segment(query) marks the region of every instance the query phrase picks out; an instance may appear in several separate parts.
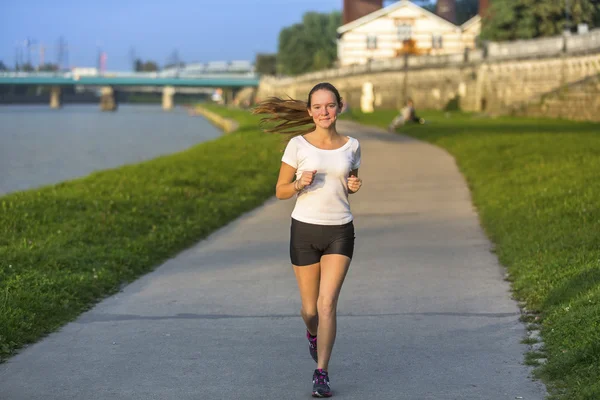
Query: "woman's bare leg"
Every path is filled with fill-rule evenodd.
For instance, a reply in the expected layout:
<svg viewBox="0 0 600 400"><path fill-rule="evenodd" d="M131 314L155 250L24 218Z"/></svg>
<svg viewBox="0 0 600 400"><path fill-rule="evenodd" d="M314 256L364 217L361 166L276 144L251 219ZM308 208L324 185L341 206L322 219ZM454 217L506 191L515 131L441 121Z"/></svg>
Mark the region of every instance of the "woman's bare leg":
<svg viewBox="0 0 600 400"><path fill-rule="evenodd" d="M318 318L317 301L319 294L320 276L321 272L320 263L316 263L308 266L293 266L299 288L302 304L301 311L301 315L306 325L307 329L313 336L317 335Z"/></svg>
<svg viewBox="0 0 600 400"><path fill-rule="evenodd" d="M322 256L320 266L321 272L320 283L317 302L318 324L318 368L327 371L330 358L336 335L336 313L338 300L342 285L348 270L351 260L347 256L336 254L329 254Z"/></svg>

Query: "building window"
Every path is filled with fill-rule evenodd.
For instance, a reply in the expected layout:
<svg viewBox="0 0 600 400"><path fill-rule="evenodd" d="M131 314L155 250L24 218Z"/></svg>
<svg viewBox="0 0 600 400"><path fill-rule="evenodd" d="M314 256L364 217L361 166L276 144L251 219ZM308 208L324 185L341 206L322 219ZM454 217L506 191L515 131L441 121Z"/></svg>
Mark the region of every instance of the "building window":
<svg viewBox="0 0 600 400"><path fill-rule="evenodd" d="M407 24L402 24L398 25L398 40L403 41L410 40L412 36L412 26Z"/></svg>
<svg viewBox="0 0 600 400"><path fill-rule="evenodd" d="M377 47L377 36L373 35L368 35L367 38L367 49L376 49Z"/></svg>
<svg viewBox="0 0 600 400"><path fill-rule="evenodd" d="M435 49L441 49L443 46L443 42L442 35L438 35L434 34L433 36L432 34L432 48Z"/></svg>

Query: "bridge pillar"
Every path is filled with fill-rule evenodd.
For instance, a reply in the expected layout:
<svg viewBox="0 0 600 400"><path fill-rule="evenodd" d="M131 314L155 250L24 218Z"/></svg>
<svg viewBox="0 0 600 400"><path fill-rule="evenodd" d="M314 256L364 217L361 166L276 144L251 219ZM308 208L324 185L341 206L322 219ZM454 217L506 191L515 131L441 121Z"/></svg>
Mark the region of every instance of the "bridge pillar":
<svg viewBox="0 0 600 400"><path fill-rule="evenodd" d="M373 84L370 82L365 82L362 87L361 104L361 111L364 113L370 113L374 112L374 108L375 98Z"/></svg>
<svg viewBox="0 0 600 400"><path fill-rule="evenodd" d="M176 92L175 88L172 86L165 86L163 89L162 106L163 110L164 110L168 111L173 109L174 104L174 100L173 99Z"/></svg>
<svg viewBox="0 0 600 400"><path fill-rule="evenodd" d="M52 86L50 90L50 108L55 109L62 107L61 90L60 86Z"/></svg>
<svg viewBox="0 0 600 400"><path fill-rule="evenodd" d="M101 88L100 107L101 111L116 111L117 107L117 104L113 87L108 86Z"/></svg>
<svg viewBox="0 0 600 400"><path fill-rule="evenodd" d="M233 103L234 97L233 88L224 88L223 91L223 98L224 104L226 104L228 105Z"/></svg>

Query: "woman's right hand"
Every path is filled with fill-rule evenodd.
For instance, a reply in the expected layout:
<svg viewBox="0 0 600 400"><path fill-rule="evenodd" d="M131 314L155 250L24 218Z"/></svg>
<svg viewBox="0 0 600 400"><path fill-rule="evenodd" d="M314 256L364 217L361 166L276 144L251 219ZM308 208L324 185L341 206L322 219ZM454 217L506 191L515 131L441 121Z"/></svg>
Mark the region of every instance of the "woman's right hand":
<svg viewBox="0 0 600 400"><path fill-rule="evenodd" d="M304 171L301 176L298 180L298 188L301 190L308 186L313 182L315 174L318 171L314 170L312 171Z"/></svg>

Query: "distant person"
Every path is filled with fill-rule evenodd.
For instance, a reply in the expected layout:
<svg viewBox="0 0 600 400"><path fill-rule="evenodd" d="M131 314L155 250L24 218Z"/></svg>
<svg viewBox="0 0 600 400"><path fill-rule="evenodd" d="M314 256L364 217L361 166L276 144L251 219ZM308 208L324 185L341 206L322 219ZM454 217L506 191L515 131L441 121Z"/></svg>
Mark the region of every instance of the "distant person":
<svg viewBox="0 0 600 400"><path fill-rule="evenodd" d="M390 132L395 132L396 128L409 122L413 122L422 124L426 123L424 119L417 116L412 99L409 98L406 103L405 107L402 109L400 114L396 117L394 119L391 123L388 128Z"/></svg>
<svg viewBox="0 0 600 400"><path fill-rule="evenodd" d="M340 114L349 113L351 113L351 110L349 104L346 102L344 102L342 106Z"/></svg>
<svg viewBox="0 0 600 400"><path fill-rule="evenodd" d="M302 302L301 315L305 323L310 355L318 365L313 374L312 397L328 397L332 395L328 372L328 367L336 335L336 314L339 295L353 256L355 233L348 195L355 193L362 187L362 181L358 176L358 169L361 163L361 150L357 139L339 134L336 128L336 120L343 107L343 102L337 89L329 83L319 83L310 90L307 102L290 99L271 98L260 103L254 110L254 114L271 114L262 121L279 122L278 126L266 131L285 133L286 129L297 128L284 151L276 188L276 197L283 200L296 197L296 204L291 216L290 258L297 281ZM309 128L301 128L309 124Z"/></svg>

